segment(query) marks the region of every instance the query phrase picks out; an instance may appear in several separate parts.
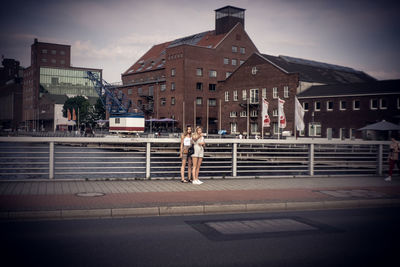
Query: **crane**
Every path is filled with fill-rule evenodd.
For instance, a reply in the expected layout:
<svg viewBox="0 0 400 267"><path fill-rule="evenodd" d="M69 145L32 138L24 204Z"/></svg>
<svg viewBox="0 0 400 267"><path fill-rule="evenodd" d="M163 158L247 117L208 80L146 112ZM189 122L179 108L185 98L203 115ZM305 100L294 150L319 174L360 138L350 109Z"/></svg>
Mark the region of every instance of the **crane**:
<svg viewBox="0 0 400 267"><path fill-rule="evenodd" d="M144 132L145 126L145 122L144 113L129 99L126 96L123 92L116 87L108 83L97 74L87 70L87 78L93 83L94 87L102 102L106 110L109 114L109 131L112 133L133 133Z"/></svg>

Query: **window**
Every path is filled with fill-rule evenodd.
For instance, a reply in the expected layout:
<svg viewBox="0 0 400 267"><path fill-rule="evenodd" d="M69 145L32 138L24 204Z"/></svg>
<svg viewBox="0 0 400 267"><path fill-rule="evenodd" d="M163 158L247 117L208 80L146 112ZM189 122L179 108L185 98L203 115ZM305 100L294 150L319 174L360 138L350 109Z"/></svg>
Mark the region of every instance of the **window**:
<svg viewBox="0 0 400 267"><path fill-rule="evenodd" d="M173 82L171 82L171 91L175 90L175 83Z"/></svg>
<svg viewBox="0 0 400 267"><path fill-rule="evenodd" d="M240 47L240 52L241 54L245 54L245 48L244 47Z"/></svg>
<svg viewBox="0 0 400 267"><path fill-rule="evenodd" d="M346 110L346 101L342 101L344 100L340 101L340 110Z"/></svg>
<svg viewBox="0 0 400 267"><path fill-rule="evenodd" d="M230 125L231 129L231 133L237 133L237 123L235 122L231 122Z"/></svg>
<svg viewBox="0 0 400 267"><path fill-rule="evenodd" d="M376 99L371 99L370 102L370 109L372 110L376 110L378 107L378 100Z"/></svg>
<svg viewBox="0 0 400 267"><path fill-rule="evenodd" d="M353 110L360 110L360 101L358 100L353 100Z"/></svg>
<svg viewBox="0 0 400 267"><path fill-rule="evenodd" d="M225 100L226 102L229 101L229 92L227 91L225 91Z"/></svg>
<svg viewBox="0 0 400 267"><path fill-rule="evenodd" d="M171 71L171 76L174 77L176 73L176 69L174 68L172 68Z"/></svg>
<svg viewBox="0 0 400 267"><path fill-rule="evenodd" d="M127 95L132 95L132 89L130 87L127 92L129 94Z"/></svg>
<svg viewBox="0 0 400 267"><path fill-rule="evenodd" d="M244 60L240 60L240 64L241 66L244 62Z"/></svg>
<svg viewBox="0 0 400 267"><path fill-rule="evenodd" d="M303 102L303 107L304 111L308 111L309 110L309 106L308 102Z"/></svg>
<svg viewBox="0 0 400 267"><path fill-rule="evenodd" d="M63 66L65 64L65 60L60 60L60 62Z"/></svg>
<svg viewBox="0 0 400 267"><path fill-rule="evenodd" d="M55 59L51 59L51 61L54 65L56 62L56 60Z"/></svg>
<svg viewBox="0 0 400 267"><path fill-rule="evenodd" d="M196 105L202 105L202 97L197 97L196 100Z"/></svg>
<svg viewBox="0 0 400 267"><path fill-rule="evenodd" d="M120 124L120 118L115 118L115 124Z"/></svg>
<svg viewBox="0 0 400 267"><path fill-rule="evenodd" d="M256 66L254 67L252 67L252 72L251 70L252 74L252 75L256 75L258 70Z"/></svg>
<svg viewBox="0 0 400 267"><path fill-rule="evenodd" d="M217 71L213 70L210 70L209 73L209 77L217 77Z"/></svg>
<svg viewBox="0 0 400 267"><path fill-rule="evenodd" d="M289 87L288 86L284 86L284 98L289 98Z"/></svg>
<svg viewBox="0 0 400 267"><path fill-rule="evenodd" d="M211 97L208 101L210 108L212 106L216 106L216 99L212 98Z"/></svg>
<svg viewBox="0 0 400 267"><path fill-rule="evenodd" d="M258 104L259 100L258 99L258 89L250 89L250 104Z"/></svg>
<svg viewBox="0 0 400 267"><path fill-rule="evenodd" d="M273 98L276 99L278 98L278 89L279 88L275 87L273 89Z"/></svg>
<svg viewBox="0 0 400 267"><path fill-rule="evenodd" d="M250 117L258 117L258 110L251 110L250 115Z"/></svg>
<svg viewBox="0 0 400 267"><path fill-rule="evenodd" d="M262 98L265 99L267 98L266 93L266 88L262 88Z"/></svg>
<svg viewBox="0 0 400 267"><path fill-rule="evenodd" d="M229 64L229 58L225 58L224 57L223 62L225 65Z"/></svg>
<svg viewBox="0 0 400 267"><path fill-rule="evenodd" d="M274 134L278 134L279 131L278 124L277 122L273 122L273 130Z"/></svg>
<svg viewBox="0 0 400 267"><path fill-rule="evenodd" d="M380 109L387 109L387 103L386 99L380 99Z"/></svg>
<svg viewBox="0 0 400 267"><path fill-rule="evenodd" d="M227 78L233 73L230 72L226 72L226 78Z"/></svg>
<svg viewBox="0 0 400 267"><path fill-rule="evenodd" d="M47 61L47 59L43 58L42 57L41 61L46 63Z"/></svg>
<svg viewBox="0 0 400 267"><path fill-rule="evenodd" d="M316 111L320 111L321 107L321 103L319 101L315 101L317 102L314 102L314 110Z"/></svg>
<svg viewBox="0 0 400 267"><path fill-rule="evenodd" d="M238 91L236 90L234 91L233 92L233 101L238 101Z"/></svg>
<svg viewBox="0 0 400 267"><path fill-rule="evenodd" d="M203 83L199 82L197 82L196 85L196 90L202 90L203 88Z"/></svg>
<svg viewBox="0 0 400 267"><path fill-rule="evenodd" d="M138 89L138 92L139 96L143 95L143 90L140 86Z"/></svg>
<svg viewBox="0 0 400 267"><path fill-rule="evenodd" d="M199 76L203 76L203 69L201 68L197 68L196 71L196 75Z"/></svg>
<svg viewBox="0 0 400 267"><path fill-rule="evenodd" d="M257 133L258 133L258 124L256 123L251 123L251 133L254 133L252 134Z"/></svg>
<svg viewBox="0 0 400 267"><path fill-rule="evenodd" d="M326 107L327 111L332 111L333 109L333 101L327 101L326 103Z"/></svg>
<svg viewBox="0 0 400 267"><path fill-rule="evenodd" d="M51 50L51 54L54 55L56 55L56 50Z"/></svg>
<svg viewBox="0 0 400 267"><path fill-rule="evenodd" d="M340 128L339 131L339 137L342 141L343 140L346 138L346 129L344 128Z"/></svg>
<svg viewBox="0 0 400 267"><path fill-rule="evenodd" d="M161 98L160 100L160 104L161 106L165 106L166 104L166 98Z"/></svg>
<svg viewBox="0 0 400 267"><path fill-rule="evenodd" d="M47 49L42 49L42 54L47 54Z"/></svg>
<svg viewBox="0 0 400 267"><path fill-rule="evenodd" d="M240 117L247 117L247 111L241 111L240 113Z"/></svg>
<svg viewBox="0 0 400 267"><path fill-rule="evenodd" d="M237 112L235 111L231 111L230 114L231 119L233 117L237 117Z"/></svg>
<svg viewBox="0 0 400 267"><path fill-rule="evenodd" d="M231 62L232 65L235 66L237 65L237 60L236 59L232 59Z"/></svg>
<svg viewBox="0 0 400 267"><path fill-rule="evenodd" d="M321 136L321 124L317 122L313 122L315 123L310 123L309 126L309 136Z"/></svg>
<svg viewBox="0 0 400 267"><path fill-rule="evenodd" d="M165 91L166 89L166 85L164 84L163 83L160 87L161 92L162 91ZM172 84L171 87L172 89Z"/></svg>
<svg viewBox="0 0 400 267"><path fill-rule="evenodd" d="M353 140L355 139L356 135L356 129L350 128L349 131L349 138Z"/></svg>
<svg viewBox="0 0 400 267"><path fill-rule="evenodd" d="M238 49L238 47L236 46L232 46L232 51L233 53L237 53Z"/></svg>
<svg viewBox="0 0 400 267"><path fill-rule="evenodd" d="M154 86L149 86L148 96L154 96Z"/></svg>
<svg viewBox="0 0 400 267"><path fill-rule="evenodd" d="M278 115L278 109L273 109L273 113L272 111L273 117L277 117Z"/></svg>
<svg viewBox="0 0 400 267"><path fill-rule="evenodd" d="M242 90L242 100L247 100L247 91L246 90Z"/></svg>
<svg viewBox="0 0 400 267"><path fill-rule="evenodd" d="M65 55L65 51L61 50L60 53L60 55Z"/></svg>
<svg viewBox="0 0 400 267"><path fill-rule="evenodd" d="M216 84L209 84L209 91L216 91Z"/></svg>
<svg viewBox="0 0 400 267"><path fill-rule="evenodd" d="M175 105L175 101L176 101L175 97L171 97L171 105Z"/></svg>

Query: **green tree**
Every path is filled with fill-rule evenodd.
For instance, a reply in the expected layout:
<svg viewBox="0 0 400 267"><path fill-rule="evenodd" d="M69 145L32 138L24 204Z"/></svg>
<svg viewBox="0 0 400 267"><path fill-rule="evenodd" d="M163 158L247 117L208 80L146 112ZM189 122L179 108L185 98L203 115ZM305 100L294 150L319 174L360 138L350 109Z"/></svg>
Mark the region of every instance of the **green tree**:
<svg viewBox="0 0 400 267"><path fill-rule="evenodd" d="M65 101L63 108L63 116L67 118L67 110L70 110L71 114L71 120L72 118L72 113L74 108L76 113L77 119L77 123L78 121L78 115L79 117L79 123L82 124L91 123L92 112L91 111L91 106L89 102L85 97L81 96L75 96L77 97L70 98Z"/></svg>
<svg viewBox="0 0 400 267"><path fill-rule="evenodd" d="M106 118L106 110L100 98L98 98L94 106L94 112L93 116L96 121L99 120L105 120ZM105 96L102 97L105 98Z"/></svg>

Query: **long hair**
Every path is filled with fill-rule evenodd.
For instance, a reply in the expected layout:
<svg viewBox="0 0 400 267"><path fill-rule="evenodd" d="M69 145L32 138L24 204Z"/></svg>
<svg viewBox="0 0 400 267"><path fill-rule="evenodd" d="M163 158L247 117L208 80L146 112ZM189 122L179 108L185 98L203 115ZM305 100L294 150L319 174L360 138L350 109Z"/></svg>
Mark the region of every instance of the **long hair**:
<svg viewBox="0 0 400 267"><path fill-rule="evenodd" d="M183 136L186 137L188 133L188 128L191 128L191 125L187 125L183 133Z"/></svg>

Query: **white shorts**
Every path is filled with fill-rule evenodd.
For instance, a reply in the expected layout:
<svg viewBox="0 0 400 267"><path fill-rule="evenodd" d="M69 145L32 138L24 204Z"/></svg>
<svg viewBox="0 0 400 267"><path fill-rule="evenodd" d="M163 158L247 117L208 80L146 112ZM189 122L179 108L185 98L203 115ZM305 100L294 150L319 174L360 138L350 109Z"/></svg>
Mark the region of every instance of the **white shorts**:
<svg viewBox="0 0 400 267"><path fill-rule="evenodd" d="M204 156L204 150L203 146L198 145L194 145L194 154L192 154L192 157L196 157L203 158Z"/></svg>

